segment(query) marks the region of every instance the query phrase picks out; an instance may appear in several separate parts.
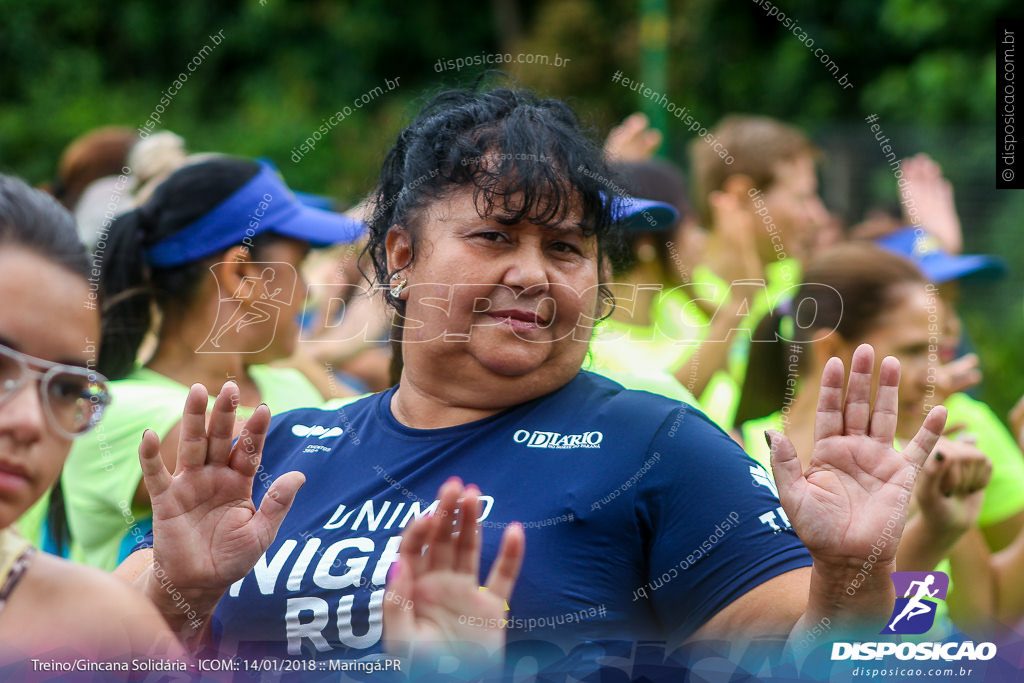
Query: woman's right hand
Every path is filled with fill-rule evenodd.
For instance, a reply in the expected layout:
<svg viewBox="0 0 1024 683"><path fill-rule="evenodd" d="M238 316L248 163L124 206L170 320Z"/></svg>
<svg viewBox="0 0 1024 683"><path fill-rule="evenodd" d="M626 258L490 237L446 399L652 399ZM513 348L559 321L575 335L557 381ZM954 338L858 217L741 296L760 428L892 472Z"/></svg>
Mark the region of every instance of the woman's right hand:
<svg viewBox="0 0 1024 683"><path fill-rule="evenodd" d="M271 485L257 511L252 500L254 478L260 466L263 445L270 421L270 410L261 404L247 421L235 444L231 444L240 389L232 382L225 383L216 400L207 425L208 394L203 384L192 385L185 403L175 470L171 475L161 459L159 437L148 429L143 435L139 450L144 479L152 501L154 545L153 571L168 588L182 592L203 607L211 608L231 584L247 575L272 542L304 479L300 472L285 473ZM150 595L160 605L160 595Z"/></svg>

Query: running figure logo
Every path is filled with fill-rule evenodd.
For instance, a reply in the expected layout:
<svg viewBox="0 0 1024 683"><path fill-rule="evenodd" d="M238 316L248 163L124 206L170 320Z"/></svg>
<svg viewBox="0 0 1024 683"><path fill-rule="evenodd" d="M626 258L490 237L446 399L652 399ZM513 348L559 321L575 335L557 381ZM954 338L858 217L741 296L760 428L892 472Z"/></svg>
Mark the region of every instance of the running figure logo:
<svg viewBox="0 0 1024 683"><path fill-rule="evenodd" d="M933 626L938 599L945 601L949 586L949 578L944 572L922 572L906 571L895 572L891 575L897 594L896 602L890 622L881 633L889 635L894 634L917 635L926 633Z"/></svg>
<svg viewBox="0 0 1024 683"><path fill-rule="evenodd" d="M291 264L283 262L252 263L263 267L258 277L246 276L239 283L231 297L220 299L218 307L218 318L206 339L197 349L196 353L238 353L238 349L226 348L223 342L226 334L256 324L268 324L276 331L282 308L291 304L297 279L295 271ZM263 348L248 353L257 353L266 349L273 341L272 337ZM286 293L280 284L285 282L289 287ZM211 271L216 279L217 272L215 267L211 267Z"/></svg>

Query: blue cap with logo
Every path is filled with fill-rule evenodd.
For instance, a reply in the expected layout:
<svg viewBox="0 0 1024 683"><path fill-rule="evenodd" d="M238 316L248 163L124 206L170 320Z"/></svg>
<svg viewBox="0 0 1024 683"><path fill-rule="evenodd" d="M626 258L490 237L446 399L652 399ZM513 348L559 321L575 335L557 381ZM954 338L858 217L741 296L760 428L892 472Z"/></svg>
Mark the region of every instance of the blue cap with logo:
<svg viewBox="0 0 1024 683"><path fill-rule="evenodd" d="M876 240L876 244L889 251L907 257L917 265L929 280L937 284L965 278L978 279L995 279L1005 274L1007 264L1000 258L988 255L953 255L943 250L935 237L921 229L913 227L907 227Z"/></svg>

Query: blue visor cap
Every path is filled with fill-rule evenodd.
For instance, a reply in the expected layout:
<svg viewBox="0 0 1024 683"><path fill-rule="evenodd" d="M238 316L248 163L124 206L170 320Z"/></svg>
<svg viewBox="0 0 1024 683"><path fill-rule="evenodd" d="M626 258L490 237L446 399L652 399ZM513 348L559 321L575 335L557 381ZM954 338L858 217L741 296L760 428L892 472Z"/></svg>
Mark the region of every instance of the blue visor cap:
<svg viewBox="0 0 1024 683"><path fill-rule="evenodd" d="M875 241L882 248L912 260L932 283L939 284L960 279L995 279L1006 273L1006 263L998 257L986 255L952 255L942 249L936 239L928 233L910 226Z"/></svg>
<svg viewBox="0 0 1024 683"><path fill-rule="evenodd" d="M146 250L149 266L166 268L192 262L267 232L307 242L315 248L356 241L366 233L366 226L362 221L340 214L306 206L289 190L271 167L262 163L260 172L241 188L211 211L180 231Z"/></svg>
<svg viewBox="0 0 1024 683"><path fill-rule="evenodd" d="M679 219L679 213L672 205L662 202L620 195L612 197L611 210L613 220L627 230L644 231L665 231L671 229Z"/></svg>

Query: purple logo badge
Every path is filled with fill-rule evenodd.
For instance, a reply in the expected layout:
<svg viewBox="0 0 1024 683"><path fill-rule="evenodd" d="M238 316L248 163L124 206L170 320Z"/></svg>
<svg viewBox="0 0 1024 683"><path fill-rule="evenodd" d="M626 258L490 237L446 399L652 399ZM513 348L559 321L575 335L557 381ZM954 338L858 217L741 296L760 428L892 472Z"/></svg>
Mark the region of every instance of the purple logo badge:
<svg viewBox="0 0 1024 683"><path fill-rule="evenodd" d="M896 603L889 622L881 633L888 635L896 634L917 635L926 633L933 625L938 601L946 599L949 586L949 578L944 572L923 572L905 571L892 573L891 577L896 591Z"/></svg>

